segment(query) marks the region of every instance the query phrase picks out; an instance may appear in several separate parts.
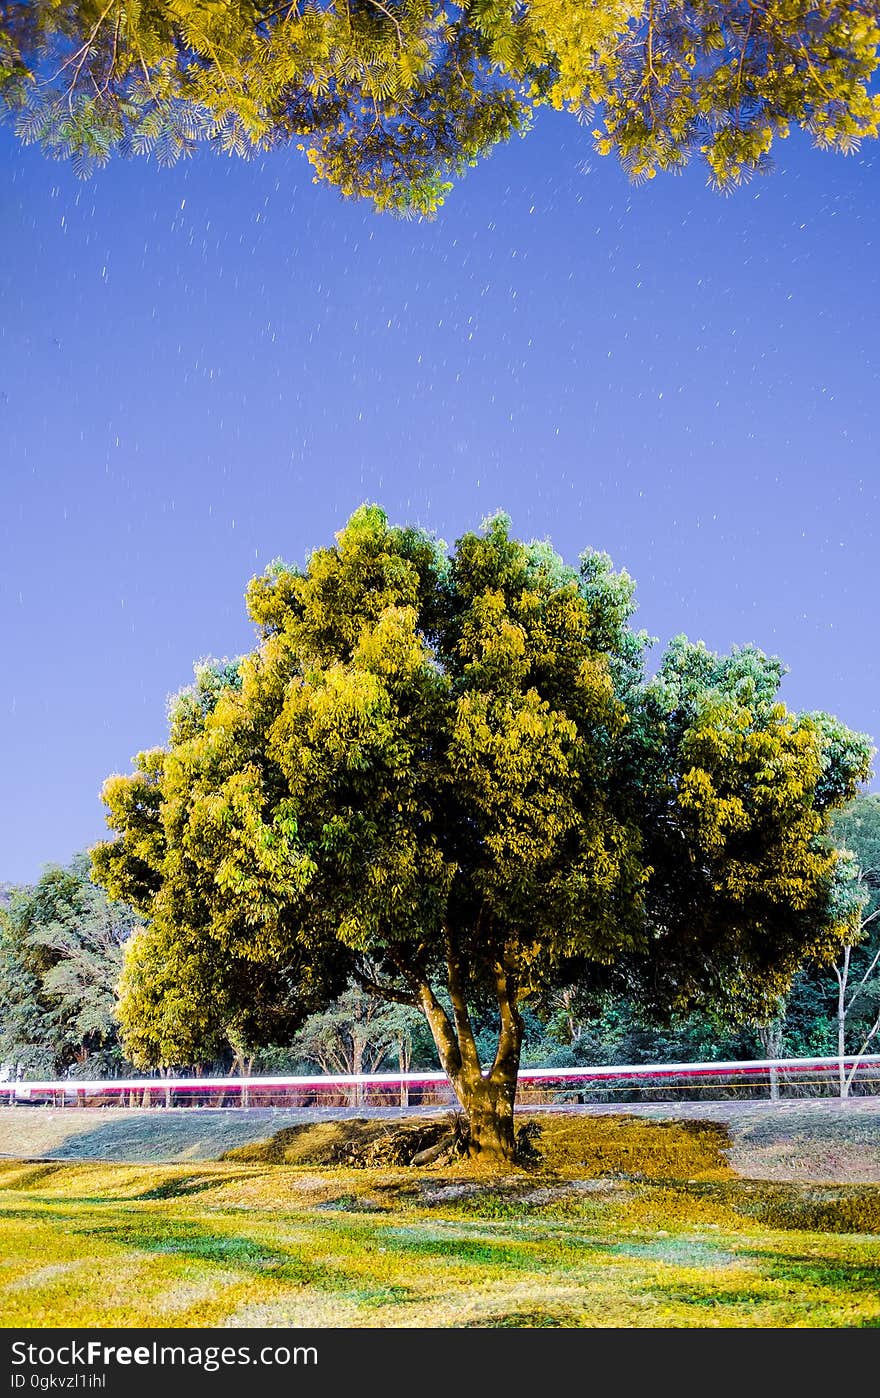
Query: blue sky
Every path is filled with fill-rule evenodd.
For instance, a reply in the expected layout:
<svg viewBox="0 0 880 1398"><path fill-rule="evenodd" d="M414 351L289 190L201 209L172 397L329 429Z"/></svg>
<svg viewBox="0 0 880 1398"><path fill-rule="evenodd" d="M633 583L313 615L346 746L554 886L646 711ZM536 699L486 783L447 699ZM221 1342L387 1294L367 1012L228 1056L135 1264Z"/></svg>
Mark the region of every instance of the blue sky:
<svg viewBox="0 0 880 1398"><path fill-rule="evenodd" d="M313 185L302 156L284 150L250 165L205 153L169 172L144 162L116 163L87 183L0 131L0 618L6 674L0 698L0 881L29 881L103 835L102 779L165 737L165 697L187 682L197 657L240 653L253 643L242 600L247 579L278 554L296 562L330 538L363 499L380 501L395 522L419 522L451 541L500 506L523 537L548 537L570 561L587 545L604 549L638 581L639 623L664 642L681 630L719 650L751 641L787 661L784 696L794 708L823 708L877 737L880 666L873 624L880 573L877 550L880 261L878 242L880 152L871 147L848 159L815 151L800 137L781 145L776 173L725 199L707 189L700 168L635 189L571 119L551 114L467 175L434 222L397 222Z"/></svg>

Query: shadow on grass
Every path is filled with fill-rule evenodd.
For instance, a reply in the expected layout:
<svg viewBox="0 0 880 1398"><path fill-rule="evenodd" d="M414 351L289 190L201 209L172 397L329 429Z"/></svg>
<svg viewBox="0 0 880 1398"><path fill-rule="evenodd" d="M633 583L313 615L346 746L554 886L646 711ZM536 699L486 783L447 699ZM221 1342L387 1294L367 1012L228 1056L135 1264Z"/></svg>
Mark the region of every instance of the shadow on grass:
<svg viewBox="0 0 880 1398"><path fill-rule="evenodd" d="M198 1194L218 1188L229 1182L228 1177L193 1174L166 1179L141 1192L120 1194L103 1191L98 1195L78 1194L74 1197L40 1194L34 1196L35 1209L32 1216L46 1218L45 1209L54 1206L53 1217L58 1218L58 1207L124 1205L147 1201L165 1201ZM67 1163L39 1166L9 1182L0 1182L0 1192L29 1192L37 1185L44 1185L60 1172L69 1170ZM260 1171L237 1173L233 1180L236 1185L260 1177ZM0 1217L29 1217L27 1209L13 1210L0 1207Z"/></svg>
<svg viewBox="0 0 880 1398"><path fill-rule="evenodd" d="M210 1231L193 1224L152 1218L148 1224L136 1221L77 1228L77 1232L144 1253L212 1264L275 1283L315 1288L324 1292L349 1298L354 1295L365 1304L403 1303L420 1299L406 1287L385 1284L370 1286L361 1274L310 1260L303 1254L277 1248L250 1238Z"/></svg>
<svg viewBox="0 0 880 1398"><path fill-rule="evenodd" d="M831 1288L843 1295L874 1296L880 1303L880 1268L862 1261L833 1260L801 1253L759 1252L744 1251L739 1256L757 1261L766 1276L774 1281L789 1282L801 1287L806 1284L822 1288Z"/></svg>
<svg viewBox="0 0 880 1398"><path fill-rule="evenodd" d="M242 1135L248 1129L240 1124L238 1112L231 1110L194 1109L176 1114L146 1109L136 1114L123 1113L121 1121L113 1118L113 1108L108 1108L106 1117L97 1124L86 1129L73 1117L59 1122L57 1113L54 1128L63 1127L63 1135L51 1145L39 1150L39 1158L66 1163L151 1164L216 1160L223 1151L240 1144ZM37 1152L24 1150L24 1158L33 1157ZM273 1122L266 1121L265 1130L271 1131Z"/></svg>
<svg viewBox="0 0 880 1398"><path fill-rule="evenodd" d="M11 1166L0 1172L0 1191L16 1192L30 1190L34 1185L43 1183L57 1174L62 1169L66 1170L70 1166L51 1163L42 1163L36 1164L29 1170L22 1172L20 1164L16 1162Z"/></svg>
<svg viewBox="0 0 880 1398"><path fill-rule="evenodd" d="M423 1230L417 1225L404 1229L386 1228L382 1234L382 1243L387 1253L447 1261L455 1264L499 1268L505 1271L536 1273L546 1269L548 1260L547 1253L548 1239L531 1237L515 1241L503 1237L483 1239L437 1236L428 1224ZM578 1239L577 1255L608 1257L614 1255L614 1246L594 1239ZM567 1240L563 1240L561 1254L554 1258L554 1265L562 1272L577 1266L577 1257L573 1255Z"/></svg>
<svg viewBox="0 0 880 1398"><path fill-rule="evenodd" d="M582 1316L569 1310L556 1312L544 1311L498 1313L481 1319L464 1323L461 1328L466 1329L489 1329L580 1328L583 1324Z"/></svg>
<svg viewBox="0 0 880 1398"><path fill-rule="evenodd" d="M133 1200L168 1200L197 1194L217 1188L227 1182L223 1177L206 1177L202 1175L192 1175L173 1178L162 1181L150 1189L129 1197ZM257 1171L235 1176L235 1184L257 1177L259 1173Z"/></svg>
<svg viewBox="0 0 880 1398"><path fill-rule="evenodd" d="M640 1288L640 1295L662 1303L665 1307L672 1304L678 1307L692 1308L698 1312L728 1310L740 1317L753 1307L759 1305L778 1306L787 1299L781 1296L768 1285L763 1285L758 1278L754 1285L724 1288L691 1280L684 1284L672 1281L666 1285L654 1284Z"/></svg>
<svg viewBox="0 0 880 1398"><path fill-rule="evenodd" d="M747 1180L743 1181L690 1184L681 1192L725 1204L743 1218L752 1219L771 1229L808 1232L880 1234L880 1184L815 1184L803 1185Z"/></svg>
<svg viewBox="0 0 880 1398"><path fill-rule="evenodd" d="M692 1309L699 1314L713 1312L722 1320L725 1314L737 1323L757 1324L748 1314L756 1306L766 1306L778 1314L797 1308L810 1323L823 1327L829 1325L826 1315L836 1316L838 1324L847 1328L880 1326L880 1316L863 1316L853 1321L846 1306L878 1296L876 1274L870 1278L865 1275L866 1269L851 1269L842 1264L819 1267L802 1265L798 1259L786 1267L784 1259L764 1253L754 1255L762 1271L751 1280L725 1286L722 1280L701 1280L690 1278L685 1282L672 1278L665 1284L652 1283L640 1288L640 1295L660 1303L665 1309L670 1305ZM781 1318L771 1324L790 1326L793 1321ZM751 1256L744 1252L741 1257L744 1262Z"/></svg>

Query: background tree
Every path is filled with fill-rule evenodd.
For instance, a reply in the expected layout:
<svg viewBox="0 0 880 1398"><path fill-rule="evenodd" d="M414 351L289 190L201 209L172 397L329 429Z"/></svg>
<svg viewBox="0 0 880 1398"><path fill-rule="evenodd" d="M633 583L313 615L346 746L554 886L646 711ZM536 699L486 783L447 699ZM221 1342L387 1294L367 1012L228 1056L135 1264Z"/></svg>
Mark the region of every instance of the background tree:
<svg viewBox="0 0 880 1398"><path fill-rule="evenodd" d="M752 648L721 658L679 637L649 684L640 678L645 637L630 630L634 585L602 555L590 552L572 569L545 544L512 540L505 516L460 539L452 553L422 530L391 528L377 506L357 510L333 547L314 551L304 570L276 563L248 589L249 608L262 638L214 703L163 749L141 755L134 775L109 778L103 792L116 838L93 850L96 876L112 894L129 896L150 920L156 945L196 948L208 967L236 958L276 967L292 961L320 987L343 971L373 995L421 1009L469 1123L471 1154L506 1161L514 1155L513 1108L527 1003L540 1006L553 989L584 976L606 986L622 978L647 1006L675 1011L722 1001L732 1016L753 1015L783 993L805 956L832 958L846 935L830 896L839 857L825 839L831 810L851 797L869 767L870 743L823 716L793 715L775 698L782 667ZM476 1033L487 1015L495 1022L494 1052L486 1063Z"/></svg>
<svg viewBox="0 0 880 1398"><path fill-rule="evenodd" d="M0 1068L5 1076L16 1078L30 1074L36 1076L53 1076L54 1070L51 1035L47 1032L45 1006L41 1000L39 976L28 962L26 949L22 945L8 911L8 907L0 906Z"/></svg>
<svg viewBox="0 0 880 1398"><path fill-rule="evenodd" d="M409 1072L413 1028L418 1019L417 1013L406 1006L389 1002L367 993L355 983L349 986L339 998L326 1008L309 1017L294 1037L290 1047L295 1054L312 1062L328 1075L357 1075L376 1072L394 1053L400 1073ZM361 1105L364 1100L363 1084L354 1084L351 1091L352 1105ZM406 1088L401 1084L401 1102L406 1105Z"/></svg>
<svg viewBox="0 0 880 1398"><path fill-rule="evenodd" d="M880 39L875 0L602 0L471 0L451 8L432 0L247 0L218 4L197 0L15 0L0 4L0 94L24 141L38 141L52 154L71 157L82 174L114 152L151 153L170 162L204 141L240 156L293 140L306 151L319 179L396 211L434 212L456 176L499 142L527 129L537 108L550 105L589 120L599 107L594 137L599 152L616 152L636 180L682 167L695 152L706 160L712 181L723 188L766 168L773 143L795 125L809 131L818 145L848 151L878 130L878 98L869 91Z"/></svg>
<svg viewBox="0 0 880 1398"><path fill-rule="evenodd" d="M776 1007L776 1013L755 1025L762 1056L766 1059L773 1060L782 1057L783 1053L786 1005L784 998L780 997ZM769 1071L770 1100L777 1100L780 1094L779 1085L779 1069L772 1062Z"/></svg>
<svg viewBox="0 0 880 1398"><path fill-rule="evenodd" d="M51 1077L71 1071L99 1075L117 1072L123 1063L116 1018L116 987L122 967L124 944L140 920L126 904L110 900L91 880L88 854L79 854L68 867L49 866L34 887L14 891L0 923L0 1060L11 1066L14 1075L41 1074Z"/></svg>
<svg viewBox="0 0 880 1398"><path fill-rule="evenodd" d="M746 1024L732 1026L704 1012L669 1018L665 1024L648 1022L642 1008L631 999L620 995L613 995L586 1014L578 1026L579 1032L572 1046L579 1062L611 1064L644 1064L748 1059L757 1056L758 1042L753 1026Z"/></svg>
<svg viewBox="0 0 880 1398"><path fill-rule="evenodd" d="M835 841L846 857L841 863L840 898L847 910L853 909L853 934L833 968L837 985L836 1010L840 1097L848 1096L860 1060L880 1032L880 840L880 796L873 794L861 796L835 815L832 826ZM847 1051L855 1058L848 1071L845 1066Z"/></svg>

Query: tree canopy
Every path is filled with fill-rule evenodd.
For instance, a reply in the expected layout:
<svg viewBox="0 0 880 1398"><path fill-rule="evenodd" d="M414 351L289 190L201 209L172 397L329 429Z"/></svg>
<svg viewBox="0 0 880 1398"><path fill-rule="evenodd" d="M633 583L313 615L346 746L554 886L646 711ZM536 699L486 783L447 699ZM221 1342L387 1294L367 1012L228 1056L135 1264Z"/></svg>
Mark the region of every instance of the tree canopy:
<svg viewBox="0 0 880 1398"><path fill-rule="evenodd" d="M257 648L227 670L223 686L201 680L172 706L170 743L139 756L134 774L109 778L103 792L115 838L93 849L95 876L115 897L128 898L150 921L129 955L170 964L170 948L191 949L217 975L248 961L318 997L351 976L370 993L421 1009L469 1121L473 1154L510 1159L514 1148L513 1107L526 1004L542 1005L560 986L586 977L601 987L623 982L642 1004L673 1010L722 1001L731 1017L753 1015L777 998L806 957L831 960L850 930L833 896L839 856L826 838L831 812L850 798L869 769L870 742L824 714L793 714L777 698L783 666L751 646L721 658L681 637L672 642L654 679L644 678L645 634L632 631L633 583L603 554L588 550L572 568L545 543L520 543L503 515L459 539L453 551L422 529L391 527L379 507L365 505L352 516L332 547L315 550L304 569L277 562L248 586L248 609L260 632ZM493 1062L482 1062L474 1024L491 1011L497 1031ZM151 1025L150 1005L123 1002L123 1020Z"/></svg>
<svg viewBox="0 0 880 1398"><path fill-rule="evenodd" d="M712 183L724 189L767 167L773 142L800 126L821 146L848 152L879 130L880 97L870 91L880 40L876 0L571 0L474 0L454 5L428 0L142 0L14 0L0 4L0 97L23 139L73 161L82 174L120 150L172 161L206 141L231 154L246 155L293 141L306 152L318 179L385 209L431 214L465 168L515 132L525 132L542 105L570 112L590 125L597 150L618 155L634 179L652 178L658 170L679 170L695 154L705 160Z"/></svg>

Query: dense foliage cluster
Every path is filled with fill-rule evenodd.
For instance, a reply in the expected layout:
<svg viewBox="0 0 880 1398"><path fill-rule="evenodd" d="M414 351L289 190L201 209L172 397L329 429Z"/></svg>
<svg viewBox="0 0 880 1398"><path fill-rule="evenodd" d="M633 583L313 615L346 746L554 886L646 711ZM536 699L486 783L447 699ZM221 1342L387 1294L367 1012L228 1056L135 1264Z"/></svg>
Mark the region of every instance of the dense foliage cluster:
<svg viewBox="0 0 880 1398"><path fill-rule="evenodd" d="M499 142L527 129L537 109L547 105L591 122L597 150L618 155L634 178L652 178L658 170L678 170L696 153L706 161L712 182L724 189L767 167L772 144L796 126L809 131L818 145L847 152L878 131L880 97L870 91L880 36L875 0L561 0L476 0L450 5L428 0L94 0L13 0L0 4L0 96L24 141L38 141L52 154L71 157L82 174L118 150L172 161L204 141L240 156L293 141L306 151L318 178L386 209L432 214L455 178Z"/></svg>

